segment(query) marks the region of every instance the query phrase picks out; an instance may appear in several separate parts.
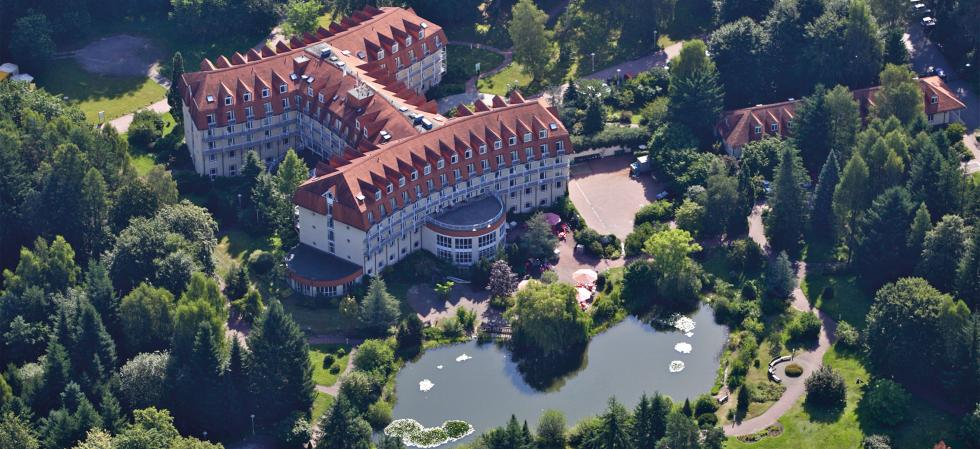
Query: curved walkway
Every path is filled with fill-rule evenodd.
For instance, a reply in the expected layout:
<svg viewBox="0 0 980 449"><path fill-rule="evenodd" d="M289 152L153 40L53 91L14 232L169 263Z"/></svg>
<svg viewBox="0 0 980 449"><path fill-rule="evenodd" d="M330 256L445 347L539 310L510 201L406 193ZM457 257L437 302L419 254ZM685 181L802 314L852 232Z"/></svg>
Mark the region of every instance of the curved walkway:
<svg viewBox="0 0 980 449"><path fill-rule="evenodd" d="M802 312L816 313L822 323L816 347L795 354L793 361L803 367L803 374L792 383L787 382L787 389L780 398L761 415L725 427L724 431L727 436L749 435L763 430L773 424L794 406L805 393L805 379L822 366L822 359L832 343L836 329L836 322L817 308L813 308L798 284L806 277L806 263L801 261L797 264L797 285L792 294L792 308ZM749 217L749 236L767 252L769 248L763 227L762 213L765 205L756 205Z"/></svg>
<svg viewBox="0 0 980 449"><path fill-rule="evenodd" d="M353 367L353 361L357 352L357 348L355 345L351 350L348 357L348 362L343 372L339 375L334 383L329 386L316 384L315 387L316 391L336 397L339 393L339 389L342 382L343 378L347 376Z"/></svg>

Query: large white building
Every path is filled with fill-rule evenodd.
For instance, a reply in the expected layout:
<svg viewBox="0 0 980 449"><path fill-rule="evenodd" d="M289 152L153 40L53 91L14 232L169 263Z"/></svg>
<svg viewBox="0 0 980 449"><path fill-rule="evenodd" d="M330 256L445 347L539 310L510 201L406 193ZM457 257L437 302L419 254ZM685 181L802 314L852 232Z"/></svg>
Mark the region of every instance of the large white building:
<svg viewBox="0 0 980 449"><path fill-rule="evenodd" d="M289 148L309 149L325 158L341 155L346 147L357 148L364 142L372 144L419 134L440 124L435 102L426 102L423 93L440 82L446 66L445 34L440 27L419 17L409 8L376 8L368 6L326 29L262 48L202 62L200 71L185 74L179 82L184 98L185 139L197 173L210 176L233 176L240 173L247 152L256 150L269 166L281 159Z"/></svg>
<svg viewBox="0 0 980 449"><path fill-rule="evenodd" d="M505 241L507 212L527 212L552 203L566 194L571 148L568 132L557 117L557 112L540 101L526 101L516 91L507 101L496 96L490 106L478 101L473 111L461 106L458 117L431 131L379 144L374 149L333 159L317 168L317 174L299 188L293 199L298 208L300 245L292 251L287 262L291 286L310 296L343 294L350 285L364 276L372 276L420 248L459 265L469 265L483 258L491 258Z"/></svg>

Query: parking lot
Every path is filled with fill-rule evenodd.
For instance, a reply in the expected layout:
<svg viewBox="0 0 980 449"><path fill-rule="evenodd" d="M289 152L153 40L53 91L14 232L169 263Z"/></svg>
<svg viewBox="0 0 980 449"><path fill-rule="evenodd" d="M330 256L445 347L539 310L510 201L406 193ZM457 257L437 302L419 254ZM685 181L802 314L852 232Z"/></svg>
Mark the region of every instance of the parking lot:
<svg viewBox="0 0 980 449"><path fill-rule="evenodd" d="M642 206L654 201L656 194L663 190L662 186L652 180L648 173L634 179L629 177L630 163L635 159L631 156L625 155L593 160L572 165L569 186L569 194L572 201L589 226L601 234L613 234L623 240L632 231L634 215Z"/></svg>

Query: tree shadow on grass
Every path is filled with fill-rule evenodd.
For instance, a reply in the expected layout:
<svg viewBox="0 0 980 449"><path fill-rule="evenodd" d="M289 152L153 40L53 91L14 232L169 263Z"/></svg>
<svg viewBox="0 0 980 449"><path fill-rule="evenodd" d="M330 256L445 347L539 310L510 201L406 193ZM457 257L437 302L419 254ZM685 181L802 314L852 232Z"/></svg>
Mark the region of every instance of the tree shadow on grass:
<svg viewBox="0 0 980 449"><path fill-rule="evenodd" d="M838 421L842 415L844 410L844 406L825 406L812 404L808 401L804 401L804 410L809 416L811 421L822 423L832 423Z"/></svg>

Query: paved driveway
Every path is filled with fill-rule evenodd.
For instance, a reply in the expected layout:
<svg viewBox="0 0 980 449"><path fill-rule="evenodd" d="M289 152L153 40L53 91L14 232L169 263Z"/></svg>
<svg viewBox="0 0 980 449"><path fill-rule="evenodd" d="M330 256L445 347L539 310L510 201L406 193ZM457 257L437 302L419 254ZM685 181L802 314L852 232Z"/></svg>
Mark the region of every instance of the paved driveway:
<svg viewBox="0 0 980 449"><path fill-rule="evenodd" d="M653 181L649 175L642 175L637 179L629 178L629 165L633 160L633 156L625 155L599 159L575 164L571 168L571 180L569 184L569 196L589 226L601 234L613 234L623 240L632 231L634 214L643 206L655 200L655 195L664 189Z"/></svg>

